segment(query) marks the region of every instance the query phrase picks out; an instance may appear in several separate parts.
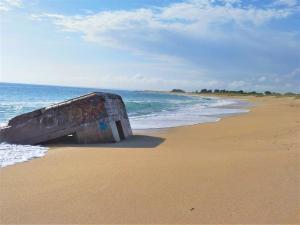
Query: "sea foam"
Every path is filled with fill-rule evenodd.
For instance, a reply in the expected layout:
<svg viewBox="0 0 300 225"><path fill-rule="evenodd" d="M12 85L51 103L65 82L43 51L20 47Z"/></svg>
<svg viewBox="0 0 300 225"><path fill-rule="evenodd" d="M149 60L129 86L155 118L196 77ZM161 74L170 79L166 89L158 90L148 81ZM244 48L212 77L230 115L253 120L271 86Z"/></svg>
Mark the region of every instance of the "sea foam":
<svg viewBox="0 0 300 225"><path fill-rule="evenodd" d="M133 129L141 130L144 129L149 129L168 128L189 125L193 125L202 123L213 122L217 122L223 117L236 114L249 112L250 111L246 109L234 108L226 108L226 106L237 106L242 104L242 102L234 100L218 99L214 98L212 102L204 102L192 105L187 105L176 110L167 111L163 111L156 113L138 116L134 116L130 117L130 122Z"/></svg>
<svg viewBox="0 0 300 225"><path fill-rule="evenodd" d="M48 149L49 148L40 146L20 145L10 144L4 143L0 143L0 167L4 167L18 163L27 161L31 159L44 156L48 150Z"/></svg>
<svg viewBox="0 0 300 225"><path fill-rule="evenodd" d="M245 102L234 99L223 99L212 97L206 97L168 94L162 93L142 91L106 90L91 88L62 87L18 84L10 84L0 83L0 126L6 126L9 120L15 116L35 110L56 103L88 93L96 91L103 91L120 94L122 97L126 106L129 118L133 129L142 129L165 128L203 123L219 121L224 116L247 112L248 110L244 109ZM12 145L4 143L0 143L0 166L3 167L35 158L44 156L47 152L48 148L39 146L17 145Z"/></svg>

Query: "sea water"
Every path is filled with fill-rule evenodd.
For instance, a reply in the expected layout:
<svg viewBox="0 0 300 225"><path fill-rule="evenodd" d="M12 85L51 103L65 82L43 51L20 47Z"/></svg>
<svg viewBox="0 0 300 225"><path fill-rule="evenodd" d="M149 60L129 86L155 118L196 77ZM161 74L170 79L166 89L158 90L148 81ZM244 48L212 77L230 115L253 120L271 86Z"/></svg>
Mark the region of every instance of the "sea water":
<svg viewBox="0 0 300 225"><path fill-rule="evenodd" d="M92 88L67 87L36 85L0 83L0 126L4 126L10 118L43 107L85 94L96 91L112 92L121 95L126 106L131 125L133 130L142 129L148 129L165 128L211 122L215 122L227 115L248 112L243 107L245 103L238 100L200 97L144 91L111 90ZM17 145L12 145L5 143L0 143L0 166L3 167L28 160L45 155L47 151L46 147L39 146Z"/></svg>

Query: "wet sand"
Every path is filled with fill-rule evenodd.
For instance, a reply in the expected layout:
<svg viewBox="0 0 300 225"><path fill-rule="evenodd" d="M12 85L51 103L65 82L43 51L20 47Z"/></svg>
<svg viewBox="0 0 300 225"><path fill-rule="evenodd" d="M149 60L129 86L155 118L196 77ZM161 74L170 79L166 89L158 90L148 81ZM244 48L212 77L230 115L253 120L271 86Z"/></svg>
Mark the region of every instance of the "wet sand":
<svg viewBox="0 0 300 225"><path fill-rule="evenodd" d="M166 224L191 223L300 223L300 100L289 98L259 97L246 97L257 105L248 113L226 118L219 122L147 132L139 132L128 140L117 144L81 146L73 145L52 147L45 157L0 169L0 202L1 224L16 223L36 224L89 223L97 224L120 223L162 223Z"/></svg>

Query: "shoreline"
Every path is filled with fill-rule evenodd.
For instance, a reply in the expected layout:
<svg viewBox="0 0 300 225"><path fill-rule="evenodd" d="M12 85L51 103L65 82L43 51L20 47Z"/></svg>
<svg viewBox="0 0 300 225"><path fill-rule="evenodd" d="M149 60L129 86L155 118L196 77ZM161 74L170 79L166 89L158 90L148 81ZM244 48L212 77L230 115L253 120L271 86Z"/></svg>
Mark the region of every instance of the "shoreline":
<svg viewBox="0 0 300 225"><path fill-rule="evenodd" d="M210 107L209 108L230 109L244 109L248 111L243 112L225 113L217 114L213 115L218 117L219 118L215 121L198 122L194 124L189 124L173 126L169 127L153 128L138 129L134 129L132 130L138 132L136 133L141 133L149 131L156 133L154 132L162 130L168 131L166 130L170 129L184 127L194 126L203 124L212 123L216 123L220 121L225 118L230 117L237 116L249 113L250 112L252 107L255 107L255 103L254 105L255 100L249 100L249 98L243 98L243 99L236 97L228 98L220 96L211 96L213 95L207 96L196 95L190 93L186 93L181 95L189 96L198 97L202 98L205 97L221 99L225 99L238 100L243 103L243 105L237 104L236 103L222 106L218 106ZM154 92L167 94L167 92L147 91L150 92ZM170 92L170 94L174 94L176 95L178 93L174 93Z"/></svg>
<svg viewBox="0 0 300 225"><path fill-rule="evenodd" d="M258 97L246 97L249 101L255 103L250 112L224 118L216 123L208 123L148 131L140 131L128 140L116 144L52 147L44 157L0 169L1 183L0 194L1 198L0 213L0 224L18 223L160 223L300 223L300 201L299 197L300 177L298 173L300 168L300 100L288 98Z"/></svg>
<svg viewBox="0 0 300 225"><path fill-rule="evenodd" d="M183 94L189 97L198 98L204 100L208 98L218 101L222 101L231 100L235 102L227 103L217 102L215 106L213 102L213 105L208 105L204 108L201 107L196 109L194 107L192 112L187 112L182 113L189 118L189 114L193 114L195 117L192 119L187 120L183 122L179 119L180 122L170 124L163 124L165 125L160 127L158 126L156 127L148 124L148 127L144 128L140 128L140 124L138 124L138 128L131 128L137 130L148 130L155 129L153 130L160 129L165 129L178 127L191 126L199 124L211 123L212 122L217 122L224 118L250 112L250 108L255 105L247 101L247 99L227 98L208 96L205 97L201 96L197 96L190 94ZM184 107L178 109L173 111L170 110L167 115L178 116L181 112ZM189 107L193 107L201 105L203 103L193 104L189 105ZM131 123L136 125L133 121L137 118L132 117ZM208 110L214 110L212 109L220 110L212 113ZM168 95L168 93L160 92L154 92L157 93L164 94ZM159 116L165 116L161 111ZM197 114L198 111L202 111L203 113ZM145 122L147 122L147 118L144 118ZM158 115L154 117L160 118ZM156 121L152 121L154 125ZM165 121L168 121L168 119L165 118ZM170 95L174 95L171 92ZM151 117L151 114L147 115ZM165 122L159 121L163 123Z"/></svg>
<svg viewBox="0 0 300 225"><path fill-rule="evenodd" d="M198 115L198 118L195 117L194 120L188 120L184 122L174 123L171 124L169 123L164 126L160 127L156 127L136 128L132 128L135 133L149 133L157 132L161 130L166 131L171 128L191 126L208 123L214 123L218 122L224 118L238 115L250 112L250 107L253 107L254 105L249 103L249 101L240 99L215 97L210 97L196 96L188 95L200 99L207 99L209 98L214 99L217 101L215 104L206 106L203 110L200 106L198 109L194 108L192 114ZM0 150L6 151L7 149L12 148L19 152L27 152L25 157L22 153L14 157L18 159L23 156L23 159L16 162L12 162L15 160L9 160L6 158L2 161L0 165L0 169L8 166L12 166L18 163L22 163L27 162L36 158L44 157L47 153L50 147L46 145L31 146L23 145L13 145L1 143ZM213 110L215 109L220 111L219 113L215 113L211 114L208 110L208 114L202 113L205 109L209 110ZM226 102L227 99L231 102ZM201 104L202 103L198 103L194 105ZM65 143L65 145L70 143ZM179 112L179 110L176 111ZM172 113L172 111L169 112Z"/></svg>

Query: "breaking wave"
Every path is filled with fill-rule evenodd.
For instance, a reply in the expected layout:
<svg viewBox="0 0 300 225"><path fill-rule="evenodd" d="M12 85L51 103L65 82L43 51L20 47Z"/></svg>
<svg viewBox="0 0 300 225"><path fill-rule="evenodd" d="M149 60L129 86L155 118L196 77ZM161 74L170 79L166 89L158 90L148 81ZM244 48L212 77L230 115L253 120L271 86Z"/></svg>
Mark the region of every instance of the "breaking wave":
<svg viewBox="0 0 300 225"><path fill-rule="evenodd" d="M140 91L131 91L109 90L69 87L60 87L36 85L10 84L0 83L0 127L5 126L10 118L43 107L94 91L104 91L116 93L122 96L126 106L131 124L133 129L145 129L164 128L218 121L224 116L247 112L248 110L242 108L246 103L238 100L188 96ZM47 152L48 148L40 146L18 145L12 145L5 143L0 143L0 166L3 167L35 158L44 156Z"/></svg>
<svg viewBox="0 0 300 225"><path fill-rule="evenodd" d="M229 106L236 106L240 104L240 102L232 100L223 100L215 99L215 101L195 104L182 107L178 107L177 109L173 110L165 110L158 112L151 113L144 115L139 115L131 116L130 119L131 125L133 129L147 129L166 128L197 124L211 122L216 122L225 116L248 112L249 110L245 109L235 108L223 108Z"/></svg>
<svg viewBox="0 0 300 225"><path fill-rule="evenodd" d="M0 167L4 167L15 164L20 162L24 162L32 159L44 156L48 150L48 149L49 148L40 146L20 145L16 145L4 143L0 143Z"/></svg>

